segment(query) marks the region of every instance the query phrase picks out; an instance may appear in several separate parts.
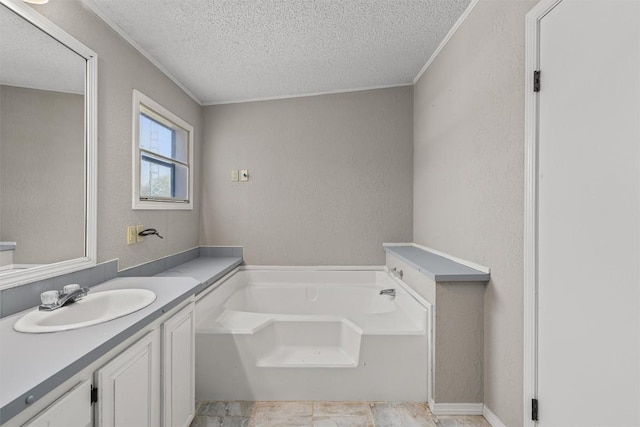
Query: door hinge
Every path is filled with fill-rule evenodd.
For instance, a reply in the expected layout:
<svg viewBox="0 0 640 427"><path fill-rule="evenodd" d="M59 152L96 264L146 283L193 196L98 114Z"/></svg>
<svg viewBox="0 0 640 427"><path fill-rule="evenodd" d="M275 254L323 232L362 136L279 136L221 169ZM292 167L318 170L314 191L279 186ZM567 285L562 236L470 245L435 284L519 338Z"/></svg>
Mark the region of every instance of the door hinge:
<svg viewBox="0 0 640 427"><path fill-rule="evenodd" d="M539 92L540 90L540 70L536 70L538 71L534 71L533 78L533 91L535 92Z"/></svg>
<svg viewBox="0 0 640 427"><path fill-rule="evenodd" d="M538 421L538 400L536 399L532 399L532 414L531 414L533 422L534 421Z"/></svg>
<svg viewBox="0 0 640 427"><path fill-rule="evenodd" d="M91 402L92 404L97 402L98 400L98 391L97 387L91 386Z"/></svg>

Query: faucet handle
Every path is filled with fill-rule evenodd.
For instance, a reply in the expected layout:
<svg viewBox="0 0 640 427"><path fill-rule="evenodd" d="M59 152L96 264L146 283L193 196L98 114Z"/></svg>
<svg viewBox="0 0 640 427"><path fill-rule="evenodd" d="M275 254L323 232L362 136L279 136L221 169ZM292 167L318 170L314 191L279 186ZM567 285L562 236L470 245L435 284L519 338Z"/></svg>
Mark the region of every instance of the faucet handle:
<svg viewBox="0 0 640 427"><path fill-rule="evenodd" d="M43 305L49 305L56 304L58 301L60 294L61 293L57 290L51 290L53 291L48 291L41 293L40 297Z"/></svg>
<svg viewBox="0 0 640 427"><path fill-rule="evenodd" d="M80 289L80 285L78 284L68 284L63 287L63 294L70 294L70 293L79 289Z"/></svg>

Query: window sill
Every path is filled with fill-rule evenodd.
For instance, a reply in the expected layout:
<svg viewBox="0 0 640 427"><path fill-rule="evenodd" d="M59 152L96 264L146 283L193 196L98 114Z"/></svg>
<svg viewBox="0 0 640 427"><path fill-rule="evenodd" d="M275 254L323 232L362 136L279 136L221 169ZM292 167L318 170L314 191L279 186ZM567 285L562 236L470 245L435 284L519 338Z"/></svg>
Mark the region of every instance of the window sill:
<svg viewBox="0 0 640 427"><path fill-rule="evenodd" d="M184 203L180 202L173 202L151 201L133 200L132 210L193 210L193 202Z"/></svg>

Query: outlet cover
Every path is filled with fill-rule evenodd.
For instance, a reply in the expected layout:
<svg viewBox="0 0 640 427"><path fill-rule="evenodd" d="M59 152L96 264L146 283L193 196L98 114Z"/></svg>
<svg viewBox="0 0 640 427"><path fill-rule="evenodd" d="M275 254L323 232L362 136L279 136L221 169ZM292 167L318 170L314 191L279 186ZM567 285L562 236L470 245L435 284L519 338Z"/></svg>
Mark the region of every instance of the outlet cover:
<svg viewBox="0 0 640 427"><path fill-rule="evenodd" d="M241 170L240 173L240 181L245 182L249 180L249 177L248 170Z"/></svg>
<svg viewBox="0 0 640 427"><path fill-rule="evenodd" d="M139 233L144 230L144 226L142 225L137 225L136 230L136 239L138 243L139 243L145 240L145 237L138 234Z"/></svg>
<svg viewBox="0 0 640 427"><path fill-rule="evenodd" d="M239 180L239 171L237 170L232 170L231 173L231 181L234 182L238 182Z"/></svg>

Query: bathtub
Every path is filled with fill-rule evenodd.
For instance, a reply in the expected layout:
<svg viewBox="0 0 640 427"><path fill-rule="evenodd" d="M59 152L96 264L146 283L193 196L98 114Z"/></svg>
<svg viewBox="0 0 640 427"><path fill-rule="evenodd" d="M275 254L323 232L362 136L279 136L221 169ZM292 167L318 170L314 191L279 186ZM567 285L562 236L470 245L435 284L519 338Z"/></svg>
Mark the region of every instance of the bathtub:
<svg viewBox="0 0 640 427"><path fill-rule="evenodd" d="M221 284L198 300L196 308L196 400L300 400L361 401L427 401L428 375L429 310L415 299L396 281L384 271L289 269L243 269L223 280ZM396 296L379 295L381 289L395 288Z"/></svg>

